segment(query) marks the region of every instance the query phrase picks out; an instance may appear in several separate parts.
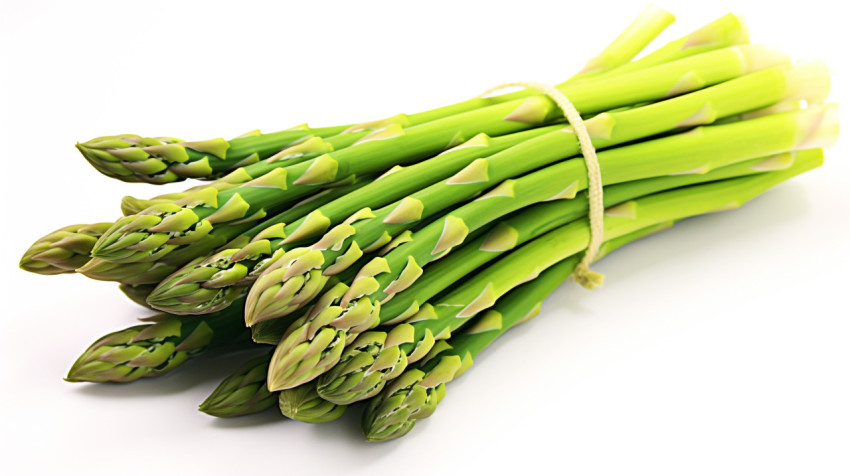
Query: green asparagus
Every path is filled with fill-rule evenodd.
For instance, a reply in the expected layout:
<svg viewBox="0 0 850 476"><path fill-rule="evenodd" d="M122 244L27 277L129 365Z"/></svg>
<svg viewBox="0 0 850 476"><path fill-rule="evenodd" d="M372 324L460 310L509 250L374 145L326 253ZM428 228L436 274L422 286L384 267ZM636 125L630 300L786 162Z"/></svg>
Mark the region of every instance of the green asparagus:
<svg viewBox="0 0 850 476"><path fill-rule="evenodd" d="M24 270L39 274L50 275L72 273L89 260L89 255L97 239L112 226L112 223L98 223L87 225L72 225L61 228L37 240L24 254L20 261L19 266Z"/></svg>
<svg viewBox="0 0 850 476"><path fill-rule="evenodd" d="M319 424L339 419L349 405L367 402L361 428L369 441L387 441L408 433L418 420L429 417L444 396L447 384L467 370L480 352L510 328L537 315L543 299L570 276L590 246L589 203L600 197L604 210L603 242L596 259L617 247L689 217L736 208L775 185L822 164L823 150L838 138L837 108L825 103L830 79L822 63L792 65L786 55L752 44L740 19L728 14L635 60L631 60L674 20L671 14L652 6L576 75L555 87L573 101L596 148L605 195L593 198L576 134L552 99L531 89L495 95L491 92L444 107L343 126L312 128L305 125L267 134L253 131L230 140L184 141L170 137L104 136L76 145L88 163L103 174L127 182L167 183L201 178L184 190L143 198L128 195L121 200L121 217L114 222L65 227L38 240L24 253L19 267L42 275L78 272L94 279L114 281L132 302L166 312L96 340L73 364L65 380L72 382L128 382L169 373L194 356L270 345L218 385L198 409L215 417L255 414L277 404L284 417Z"/></svg>
<svg viewBox="0 0 850 476"><path fill-rule="evenodd" d="M154 377L169 372L189 359L211 348L228 343L247 340L247 333L242 326L242 317L240 311L227 310L199 318L188 319L166 314L162 314L149 319L153 323L137 325L105 335L92 344L76 361L69 371L66 380L72 382L129 382L145 377Z"/></svg>
<svg viewBox="0 0 850 476"><path fill-rule="evenodd" d="M234 373L226 378L222 382L199 407L199 410L212 416L221 417L234 417L261 412L273 406L277 400L277 396L267 390L266 377L270 355L264 354L248 361Z"/></svg>
<svg viewBox="0 0 850 476"><path fill-rule="evenodd" d="M309 423L327 423L338 419L343 415L347 407L343 405L337 405L322 399L317 394L314 381L300 386L279 392L279 407L282 414L291 419Z"/></svg>

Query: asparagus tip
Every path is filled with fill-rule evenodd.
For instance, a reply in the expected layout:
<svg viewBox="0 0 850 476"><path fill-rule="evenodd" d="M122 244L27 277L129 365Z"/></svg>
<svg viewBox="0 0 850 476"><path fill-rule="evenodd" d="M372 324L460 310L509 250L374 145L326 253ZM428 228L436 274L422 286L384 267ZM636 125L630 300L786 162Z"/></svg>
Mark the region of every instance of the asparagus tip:
<svg viewBox="0 0 850 476"><path fill-rule="evenodd" d="M311 382L279 393L279 407L282 414L288 418L309 423L325 423L337 420L343 415L347 407L343 405L337 405L323 399L317 394L315 383Z"/></svg>

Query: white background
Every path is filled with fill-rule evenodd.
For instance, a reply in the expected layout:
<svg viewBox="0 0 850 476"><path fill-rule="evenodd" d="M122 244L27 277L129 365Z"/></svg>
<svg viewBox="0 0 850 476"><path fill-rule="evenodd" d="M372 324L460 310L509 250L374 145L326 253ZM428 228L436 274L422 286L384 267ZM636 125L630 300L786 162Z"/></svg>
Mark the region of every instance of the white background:
<svg viewBox="0 0 850 476"><path fill-rule="evenodd" d="M414 112L465 99L496 83L517 79L560 82L612 39L645 6L640 2L270 2L85 2L4 0L0 9L0 163L2 167L0 370L0 466L15 474L226 474L467 474L511 472L592 475L772 474L833 475L850 473L850 325L848 321L850 182L846 140L828 152L826 166L781 186L738 211L692 220L609 256L595 268L608 276L605 286L591 293L569 283L545 303L544 314L496 343L463 378L451 384L438 412L402 439L386 444L363 443L354 411L339 422L318 427L281 419L276 412L219 422L194 408L243 358L202 358L167 377L125 385L79 385L61 381L71 362L96 336L128 325L147 312L125 300L113 285L73 276L42 277L17 270L17 259L34 239L65 224L114 220L121 195L152 196L163 189L113 181L93 171L73 149L74 142L123 132L197 139L231 137L255 128L271 131L306 122L319 126ZM798 59L824 58L834 73L832 101L847 97L847 17L836 1L664 2L680 19L662 39L671 40L731 10L747 18L754 42L775 45Z"/></svg>

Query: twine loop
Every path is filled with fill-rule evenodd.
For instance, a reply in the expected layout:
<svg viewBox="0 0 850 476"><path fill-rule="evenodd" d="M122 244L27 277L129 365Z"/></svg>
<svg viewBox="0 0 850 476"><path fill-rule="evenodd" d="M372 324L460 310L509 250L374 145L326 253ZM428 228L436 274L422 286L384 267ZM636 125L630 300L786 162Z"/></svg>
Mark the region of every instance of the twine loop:
<svg viewBox="0 0 850 476"><path fill-rule="evenodd" d="M594 146L583 120L578 111L565 94L555 87L544 83L524 81L501 84L485 91L481 96L485 96L509 87L522 87L534 90L548 97L560 108L575 134L579 142L581 152L584 158L588 177L588 189L590 238L584 256L571 275L572 279L585 288L592 289L602 284L605 276L589 269L590 265L596 258L604 236L604 213L603 190L600 167Z"/></svg>

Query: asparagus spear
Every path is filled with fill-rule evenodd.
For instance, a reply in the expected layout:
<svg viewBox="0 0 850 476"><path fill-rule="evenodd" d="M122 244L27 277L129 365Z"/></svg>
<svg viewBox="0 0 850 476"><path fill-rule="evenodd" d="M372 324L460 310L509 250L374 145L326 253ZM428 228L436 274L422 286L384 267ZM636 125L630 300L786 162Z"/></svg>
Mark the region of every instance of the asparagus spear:
<svg viewBox="0 0 850 476"><path fill-rule="evenodd" d="M382 206L418 189L451 176L476 159L501 151L524 141L558 129L563 126L550 126L493 138L480 134L468 141L423 162L407 167L398 167L369 185L324 204L297 220L268 228L246 243L233 242L242 246L230 246L196 263L192 263L175 272L161 283L149 298L149 303L157 309L176 314L201 314L215 311L227 306L238 296L242 295L270 258L282 255L306 240L325 233L329 227L338 224L355 212L365 207ZM186 286L192 282L194 287Z"/></svg>
<svg viewBox="0 0 850 476"><path fill-rule="evenodd" d="M77 145L78 150L93 167L105 175L128 182L168 183L186 178L196 178L213 177L227 171L268 157L298 140L310 136L326 137L343 132L345 126L309 130L306 125L265 135L254 131L229 141L222 138L191 142L169 137L142 137L131 134L99 137Z"/></svg>
<svg viewBox="0 0 850 476"><path fill-rule="evenodd" d="M186 178L217 179L229 182L244 183L259 177L277 168L295 165L327 153L349 147L387 128L397 129L419 124L422 119L432 116L409 116L402 114L382 120L312 132L306 127L269 134L261 134L256 131L229 141L218 139L200 142L202 150L198 150L198 143L189 143L170 138L146 138L130 135L100 137L77 146L87 160L105 175L127 181L138 181L161 184L182 180ZM494 98L493 103L504 102L504 97Z"/></svg>
<svg viewBox="0 0 850 476"><path fill-rule="evenodd" d="M198 318L187 319L162 313L149 319L154 323L137 325L105 335L92 344L73 364L66 378L70 382L129 382L145 377L153 377L169 372L189 359L196 356L210 348L229 343L248 340L242 324L241 312L237 308Z"/></svg>
<svg viewBox="0 0 850 476"><path fill-rule="evenodd" d="M191 187L181 192L175 192L158 195L150 199L142 199L131 196L125 196L121 202L121 209L124 216L135 215L152 206L165 203L171 203L179 199L192 196L198 192L211 187L220 191L232 188L252 179L252 177L247 173L247 169L241 168L228 175L212 182L202 184Z"/></svg>
<svg viewBox="0 0 850 476"><path fill-rule="evenodd" d="M528 91L489 98L476 98L452 105L412 115L402 114L378 121L371 121L359 124L313 129L303 125L282 131L268 134L253 131L229 141L220 138L194 142L186 142L170 137L142 137L130 134L100 137L76 146L90 164L105 175L129 182L167 183L188 178L216 178L231 170L250 164L263 165L258 161L283 162L276 165L293 165L307 158L316 150L327 152L351 145L355 141L363 138L366 132L378 130L388 127L416 125L527 96ZM649 7L598 56L589 62L593 67L576 77L598 74L625 64L645 47L673 21L672 15L656 7ZM679 48L680 52L656 56L656 61L662 62L694 53L685 48ZM714 47L737 44L723 41L714 34ZM254 173L261 171L261 167L255 168ZM644 61L640 64L658 64Z"/></svg>
<svg viewBox="0 0 850 476"><path fill-rule="evenodd" d="M419 221L481 192L503 180L552 163L578 153L578 142L569 127L525 142L488 158L476 160L463 170L443 182L429 187L376 211L364 210L329 232L313 246L280 254L266 265L266 270L249 292L245 319L250 323L280 316L296 308L289 303L310 297L302 283L310 283L312 290L321 287L315 282L344 269L366 251L386 244L396 235ZM663 132L678 127L710 123L716 118L766 106L789 97L821 95L827 73L820 65L808 65L790 69L772 68L709 88L647 106L619 112L601 114L585 123L595 138L594 144L601 148Z"/></svg>
<svg viewBox="0 0 850 476"><path fill-rule="evenodd" d="M589 61L579 73L579 77L597 77L602 73L613 70L626 64L648 45L662 31L675 21L675 17L671 14L656 6L650 5L616 38L614 42L594 58Z"/></svg>
<svg viewBox="0 0 850 476"><path fill-rule="evenodd" d="M649 67L706 52L730 46L745 44L749 42L748 32L741 19L732 14L728 14L676 40L671 41L655 51L641 58L631 62L625 62L615 68L610 68L601 74L619 74ZM588 73L599 66L599 58L590 61L584 68L585 74L581 75L578 80L595 79L599 77ZM602 69L606 69L603 64Z"/></svg>
<svg viewBox="0 0 850 476"><path fill-rule="evenodd" d="M212 416L221 417L235 417L260 412L269 408L277 402L277 396L268 391L266 385L266 377L270 355L264 354L248 361L239 369L231 375L224 379L221 383L199 407L199 410Z"/></svg>
<svg viewBox="0 0 850 476"><path fill-rule="evenodd" d="M491 230L426 268L425 273L408 288L380 306L379 321L385 326L402 322L414 315L430 299L454 284L459 283L492 260L534 238L586 215L588 207L586 192L582 192L574 200L562 200L543 203L521 210L494 226ZM377 382L397 377L391 371L393 367L378 363L378 359L388 359L381 352L381 346L371 345L369 339L358 340L356 345L348 345L343 352L338 363L318 378L318 392L324 398L339 404L348 404L371 397L379 387ZM798 161L819 161L823 151L816 149L761 158L728 166L706 173L659 177L605 187L604 206L609 207L643 196L679 187L786 168ZM344 294L345 290L336 289L338 295Z"/></svg>
<svg viewBox="0 0 850 476"><path fill-rule="evenodd" d="M337 306L314 310L305 317L295 321L275 352L277 371L281 376L274 382L282 389L314 378L336 364L347 339L380 323L380 307L398 293L410 286L422 273L423 266L462 242L469 231L476 229L504 213L533 203L530 198L547 191L548 197L571 198L575 193L563 194L564 190L585 188L586 182L582 161L567 161L498 187L483 197L464 206L417 232L411 240L363 267ZM776 152L816 146L823 140L822 134L833 138L836 133L835 108L828 107L793 113L788 113L727 125L703 127L691 132L599 153L605 184L667 174L704 172L716 167ZM251 310L251 294L245 308ZM571 167L583 173L568 173ZM454 225L456 229L445 231L448 225ZM547 187L557 185L554 193ZM533 201L546 200L546 195ZM617 163L623 168L611 166Z"/></svg>
<svg viewBox="0 0 850 476"><path fill-rule="evenodd" d="M314 382L310 382L300 386L279 392L279 407L282 414L291 419L309 423L325 423L333 421L341 417L344 413L347 407L343 405L337 405L327 401L318 396Z"/></svg>
<svg viewBox="0 0 850 476"><path fill-rule="evenodd" d="M318 188L348 177L385 170L395 165L415 162L441 151L459 137L469 137L481 132L491 135L501 135L530 128L558 117L553 101L538 95L447 117L403 130L385 129L378 134L351 147L330 153L296 165L276 169L241 186L221 191L211 189L204 195L153 206L137 215L121 218L96 244L92 252L94 257L126 262L155 260L179 248L185 249L217 227L254 221L287 206L290 202ZM758 48L749 48L745 45L711 52L638 71L573 86L565 85L562 89L583 113L590 114L616 107L650 101L725 81L785 58Z"/></svg>
<svg viewBox="0 0 850 476"><path fill-rule="evenodd" d="M27 249L20 261L19 266L24 270L39 274L50 275L70 273L87 262L92 248L99 237L111 227L113 223L98 223L85 225L72 225L61 228L39 239Z"/></svg>
<svg viewBox="0 0 850 476"><path fill-rule="evenodd" d="M497 338L513 327L529 320L539 314L543 300L568 278L580 260L580 256L575 255L557 263L529 282L522 285L500 298L493 308L476 316L461 332L434 346L427 356L406 370L370 401L362 417L362 430L368 441L386 441L403 436L410 431L418 420L431 416L446 393L445 385L468 370L476 356ZM625 244L668 227L673 223L667 222L645 228L604 243L600 251L599 258Z"/></svg>

